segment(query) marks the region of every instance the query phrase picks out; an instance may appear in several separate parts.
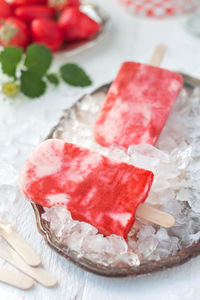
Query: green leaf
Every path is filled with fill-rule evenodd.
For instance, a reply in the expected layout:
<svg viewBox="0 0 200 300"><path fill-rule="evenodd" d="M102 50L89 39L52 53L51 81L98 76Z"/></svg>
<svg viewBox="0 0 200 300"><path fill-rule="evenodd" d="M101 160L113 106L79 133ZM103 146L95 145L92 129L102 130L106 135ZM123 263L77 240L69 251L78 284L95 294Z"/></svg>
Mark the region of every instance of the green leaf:
<svg viewBox="0 0 200 300"><path fill-rule="evenodd" d="M48 81L52 84L54 85L58 85L59 84L59 80L57 74L53 73L51 73L46 76Z"/></svg>
<svg viewBox="0 0 200 300"><path fill-rule="evenodd" d="M0 60L2 67L2 71L9 76L14 77L16 76L16 69L18 64L21 60L23 54L23 50L20 48L12 46L9 46L5 48L4 49L1 53L0 51Z"/></svg>
<svg viewBox="0 0 200 300"><path fill-rule="evenodd" d="M31 71L35 72L36 73L41 77L46 73L50 66L52 61L52 56L51 52L48 48L43 45L35 44L36 43L32 44L27 48L25 61L24 65Z"/></svg>
<svg viewBox="0 0 200 300"><path fill-rule="evenodd" d="M39 74L32 71L28 70L27 71L23 71L21 72L20 83L20 88L21 92L25 94L27 97L32 98L41 97L39 96L43 95L46 89L46 83L42 80L40 76L37 75Z"/></svg>
<svg viewBox="0 0 200 300"><path fill-rule="evenodd" d="M84 70L77 65L75 64L64 64L60 69L61 75L64 81L70 85L74 86L78 86L83 87L91 85L92 82L88 75L86 74Z"/></svg>

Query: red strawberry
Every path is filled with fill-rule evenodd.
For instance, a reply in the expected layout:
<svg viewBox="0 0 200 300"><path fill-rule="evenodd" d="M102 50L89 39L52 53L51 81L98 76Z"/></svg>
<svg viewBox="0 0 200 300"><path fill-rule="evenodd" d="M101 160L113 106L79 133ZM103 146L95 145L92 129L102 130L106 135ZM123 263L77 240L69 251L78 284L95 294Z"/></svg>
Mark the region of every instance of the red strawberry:
<svg viewBox="0 0 200 300"><path fill-rule="evenodd" d="M47 0L11 0L10 4L14 7L20 6L23 5L34 5L32 4L45 5L47 2Z"/></svg>
<svg viewBox="0 0 200 300"><path fill-rule="evenodd" d="M53 51L55 51L59 49L64 39L63 36L62 32L59 27L57 23L52 20L48 19L35 19L31 24L31 31L33 40L38 43L43 44L47 47L51 49Z"/></svg>
<svg viewBox="0 0 200 300"><path fill-rule="evenodd" d="M2 0L0 0L0 19L2 18L4 19L12 16L13 15L12 10L10 6L6 1Z"/></svg>
<svg viewBox="0 0 200 300"><path fill-rule="evenodd" d="M57 11L61 11L68 7L72 6L79 7L80 5L80 0L48 0L48 6L51 7L55 8Z"/></svg>
<svg viewBox="0 0 200 300"><path fill-rule="evenodd" d="M0 44L4 46L4 47L9 46L16 46L21 47L23 48L27 46L30 39L30 35L28 26L22 21L16 18L12 17L11 17L7 19L0 25Z"/></svg>
<svg viewBox="0 0 200 300"><path fill-rule="evenodd" d="M98 23L92 19L87 15L79 10L78 8L74 7L69 7L62 12L60 17L58 21L58 23L64 34L66 40L69 41L74 41L78 40L87 39L93 36L99 32L101 27L99 23Z"/></svg>
<svg viewBox="0 0 200 300"><path fill-rule="evenodd" d="M49 18L53 18L54 14L54 8L47 7L43 5L28 5L24 6L21 6L16 8L14 12L15 16L20 19L24 21L29 23L33 20L37 18L44 18L48 19Z"/></svg>

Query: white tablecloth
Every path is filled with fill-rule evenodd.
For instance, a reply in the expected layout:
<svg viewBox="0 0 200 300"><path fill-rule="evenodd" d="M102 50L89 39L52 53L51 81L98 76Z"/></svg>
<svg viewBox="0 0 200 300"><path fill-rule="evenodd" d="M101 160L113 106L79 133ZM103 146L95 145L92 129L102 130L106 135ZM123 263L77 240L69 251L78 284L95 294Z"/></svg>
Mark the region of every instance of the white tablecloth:
<svg viewBox="0 0 200 300"><path fill-rule="evenodd" d="M110 81L115 75L121 63L126 60L135 60L141 62L148 62L155 45L159 43L165 43L168 49L162 66L173 70L180 70L200 78L200 40L184 31L183 25L186 17L164 20L142 19L132 17L116 0L95 0L112 18L112 28L110 33L104 41L96 47L70 59L84 67L94 80L93 86L86 89L73 89L62 83L58 88L50 87L44 97L36 100L28 100L20 97L12 104L0 93L0 160L7 161L13 165L18 172L25 159L31 151L48 133L53 125L56 124L64 109L70 106L84 93L91 91L96 87ZM81 299L86 300L134 299L141 300L151 299L158 300L181 300L200 299L199 271L200 267L200 256L181 266L150 275L135 278L111 279L100 277L83 271L55 253L45 244L44 240L37 230L33 211L30 204L24 200L23 196L19 194L10 211L15 217L17 230L27 239L37 252L41 255L44 267L57 276L58 284L55 288L47 289L37 283L32 290L24 292L0 283L0 300L20 300L25 299L52 300L56 299L63 300ZM54 68L66 61L65 55L55 57ZM5 197L1 196L0 202L6 202Z"/></svg>

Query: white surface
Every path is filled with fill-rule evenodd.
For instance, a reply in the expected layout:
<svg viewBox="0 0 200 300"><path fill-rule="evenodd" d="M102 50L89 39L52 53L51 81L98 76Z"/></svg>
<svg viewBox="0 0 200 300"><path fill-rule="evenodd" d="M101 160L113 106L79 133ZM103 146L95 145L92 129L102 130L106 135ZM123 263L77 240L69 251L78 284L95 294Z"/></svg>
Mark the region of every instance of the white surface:
<svg viewBox="0 0 200 300"><path fill-rule="evenodd" d="M27 100L23 98L12 105L0 93L0 121L0 160L7 160L15 166L19 172L22 164L31 151L48 133L52 126L56 124L64 108L68 107L77 100L79 96L102 84L110 81L115 75L122 61L127 60L136 60L142 62L147 62L156 44L163 43L167 44L168 50L162 66L170 69L183 71L200 78L200 40L184 32L182 24L185 18L162 20L138 19L131 16L118 4L117 0L97 0L95 1L111 15L113 23L112 33L98 46L70 59L70 60L78 63L84 67L94 80L94 86L86 89L73 89L63 84L56 88L51 87L45 95L37 100ZM16 228L30 243L41 256L43 265L58 278L58 286L49 290L37 284L32 290L24 292L0 283L0 299L17 300L25 299L52 300L56 299L65 300L79 299L88 300L133 299L142 300L146 299L163 300L181 300L200 299L199 277L200 273L200 257L193 259L185 265L151 275L136 278L110 279L96 276L81 270L52 251L45 243L43 238L37 231L33 211L29 203L24 200L23 196L19 195L10 212L16 216ZM66 60L63 55L56 58L54 63L56 67ZM0 199L6 203L6 198Z"/></svg>

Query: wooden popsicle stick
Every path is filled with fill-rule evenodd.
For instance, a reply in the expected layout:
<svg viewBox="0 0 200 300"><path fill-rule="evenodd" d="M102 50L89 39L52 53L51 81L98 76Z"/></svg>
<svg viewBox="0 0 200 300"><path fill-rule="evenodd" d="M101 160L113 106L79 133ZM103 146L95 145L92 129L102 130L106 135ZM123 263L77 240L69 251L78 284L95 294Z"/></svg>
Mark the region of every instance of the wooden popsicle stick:
<svg viewBox="0 0 200 300"><path fill-rule="evenodd" d="M149 62L149 64L153 66L158 67L160 66L165 54L166 50L166 46L161 44L162 45L157 45Z"/></svg>
<svg viewBox="0 0 200 300"><path fill-rule="evenodd" d="M142 218L146 220L154 223L166 228L169 228L173 226L175 222L175 220L173 216L167 213L154 208L150 205L145 203L139 205L136 212L136 216Z"/></svg>
<svg viewBox="0 0 200 300"><path fill-rule="evenodd" d="M140 217L148 221L150 221L161 226L168 228L173 226L175 222L175 220L173 216L167 213L161 211L152 207L151 205L147 204L140 204L136 212L136 216ZM166 46L161 44L162 45L157 45L150 60L149 64L156 67L159 67L164 57L166 50Z"/></svg>
<svg viewBox="0 0 200 300"><path fill-rule="evenodd" d="M167 228L173 226L175 222L175 218L171 215L154 208L147 204L140 204L137 209L136 213L136 217L137 216L146 220ZM157 45L155 49L149 62L150 65L157 67L159 67L164 57L166 50L166 46L161 44L162 45Z"/></svg>
<svg viewBox="0 0 200 300"><path fill-rule="evenodd" d="M47 272L47 271L40 267L35 268L25 263L23 259L10 247L4 243L0 241L0 257L8 262L20 270L34 279L43 285L47 287L53 287L57 282L56 278L52 275Z"/></svg>
<svg viewBox="0 0 200 300"><path fill-rule="evenodd" d="M4 268L0 266L0 281L8 284L15 287L25 290L29 289L33 286L34 282L33 279L23 274L11 271Z"/></svg>
<svg viewBox="0 0 200 300"><path fill-rule="evenodd" d="M32 266L37 266L39 265L41 261L39 256L21 236L12 228L7 220L0 219L0 234L16 251L24 260L26 263Z"/></svg>

